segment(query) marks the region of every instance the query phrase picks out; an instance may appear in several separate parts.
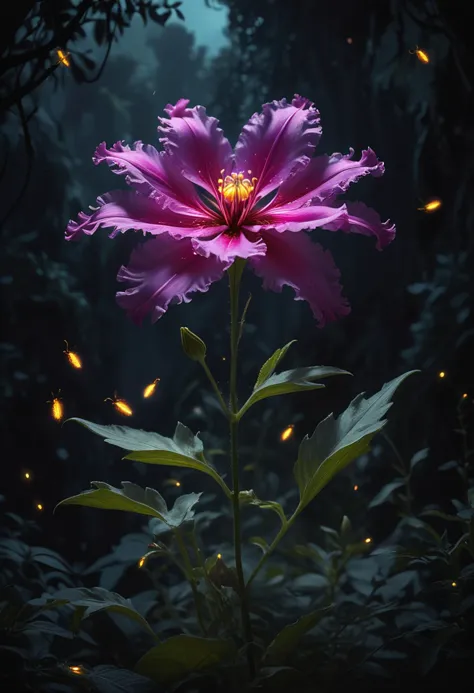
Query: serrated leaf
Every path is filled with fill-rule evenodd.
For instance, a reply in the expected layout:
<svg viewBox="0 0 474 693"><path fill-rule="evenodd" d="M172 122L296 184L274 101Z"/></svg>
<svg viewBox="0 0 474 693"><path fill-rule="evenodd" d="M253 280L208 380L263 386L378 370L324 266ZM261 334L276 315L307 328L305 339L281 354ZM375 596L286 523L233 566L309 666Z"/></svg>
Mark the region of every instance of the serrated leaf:
<svg viewBox="0 0 474 693"><path fill-rule="evenodd" d="M123 458L144 463L193 469L208 474L221 486L228 497L232 496L231 492L213 465L206 461L203 454L203 444L199 437L199 433L194 435L191 430L181 423L177 424L173 438L166 437L154 432L149 432L124 426L114 425L99 425L80 418L72 418L68 421L76 421L104 439L108 443L132 452Z"/></svg>
<svg viewBox="0 0 474 693"><path fill-rule="evenodd" d="M324 388L325 385L313 382L315 380L336 375L351 374L347 371L332 367L320 366L314 366L294 369L271 375L265 379L261 385L255 386L251 395L238 413L239 420L247 410L255 403L266 398L279 395Z"/></svg>
<svg viewBox="0 0 474 693"><path fill-rule="evenodd" d="M376 507L384 503L389 500L395 490L402 487L405 483L403 479L396 479L382 487L382 488L369 504L369 508Z"/></svg>
<svg viewBox="0 0 474 693"><path fill-rule="evenodd" d="M75 496L66 499L57 504L56 508L66 505L79 505L111 510L129 511L157 518L171 527L178 527L185 522L192 519L194 515L193 507L198 501L202 493L192 493L179 496L176 500L172 509L168 510L166 502L158 491L148 487L144 489L131 482L122 482L122 489L116 488L104 482L92 481L91 485L97 488L85 491Z"/></svg>
<svg viewBox="0 0 474 693"><path fill-rule="evenodd" d="M236 655L236 646L231 640L204 638L183 634L169 638L168 640L150 649L137 663L135 669L138 673L149 678L158 683L168 685L180 680L193 671L199 671L214 665L224 660L233 659Z"/></svg>
<svg viewBox="0 0 474 693"><path fill-rule="evenodd" d="M283 347L275 351L269 359L265 362L261 368L255 384L254 389L259 387L273 374L275 369L279 363L284 357L292 344L298 340L292 340Z"/></svg>
<svg viewBox="0 0 474 693"><path fill-rule="evenodd" d="M295 623L285 626L270 644L267 648L263 660L264 666L281 665L296 648L304 634L310 630L325 616L331 607L325 607L314 611L299 618Z"/></svg>
<svg viewBox="0 0 474 693"><path fill-rule="evenodd" d="M92 588L67 588L54 593L53 598L50 594L46 594L39 598L31 600L28 604L41 606L45 609L51 608L55 608L59 606L69 605L75 608L78 617L78 622L99 611L107 611L124 615L139 623L143 627L155 638L158 638L149 624L133 606L130 600L124 598L118 594L99 587Z"/></svg>
<svg viewBox="0 0 474 693"><path fill-rule="evenodd" d="M355 459L370 449L370 444L374 435L382 429L386 422L383 418L393 403L390 400L395 391L408 376L419 371L410 371L385 384L381 390L368 399L364 399L364 393L359 394L336 420L332 414L319 423L311 437L307 436L301 442L297 461L294 468L294 473L300 492L299 512L314 499L333 477Z"/></svg>

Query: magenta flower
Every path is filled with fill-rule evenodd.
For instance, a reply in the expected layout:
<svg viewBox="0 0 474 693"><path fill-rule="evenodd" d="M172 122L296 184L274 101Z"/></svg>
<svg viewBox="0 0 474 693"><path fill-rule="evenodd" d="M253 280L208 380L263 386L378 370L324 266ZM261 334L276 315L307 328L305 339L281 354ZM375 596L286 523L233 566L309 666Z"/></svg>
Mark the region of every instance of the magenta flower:
<svg viewBox="0 0 474 693"><path fill-rule="evenodd" d="M371 149L364 150L360 161L352 161L353 149L348 155L336 154L311 157L321 135L319 112L309 100L296 94L290 104L285 99L264 104L260 114L255 113L244 127L233 152L216 119L207 115L204 107L187 108L189 100L182 99L164 109L170 118L159 118L164 152L137 141L132 149L118 141L110 150L102 142L92 158L95 164L106 161L118 175L124 174L133 191L115 191L98 198L98 207L91 214L79 213L79 222L69 221L66 236L68 240L92 234L100 227L112 228L111 237L131 228L153 236L133 252L129 266L120 268L117 279L129 285L126 290L117 294L117 301L138 324L149 311L153 322L164 314L171 302L189 302L194 291L207 291L212 282L217 281L238 257L248 259L248 264L263 280L264 288L280 291L284 284L292 287L298 300L307 300L320 326L349 312L348 302L342 296L338 270L329 252L311 241L305 230L319 228L376 236L379 251L394 239L395 228L362 203L342 203L336 198L363 175L381 176L385 168Z"/></svg>

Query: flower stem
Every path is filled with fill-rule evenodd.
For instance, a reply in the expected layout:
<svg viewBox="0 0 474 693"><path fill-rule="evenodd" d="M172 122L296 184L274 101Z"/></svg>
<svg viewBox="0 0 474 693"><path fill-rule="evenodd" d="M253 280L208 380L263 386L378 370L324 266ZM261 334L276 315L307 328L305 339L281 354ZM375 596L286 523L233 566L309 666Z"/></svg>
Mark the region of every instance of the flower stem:
<svg viewBox="0 0 474 693"><path fill-rule="evenodd" d="M242 624L247 645L247 656L250 674L253 679L256 672L253 647L253 639L246 587L242 564L241 531L239 493L238 442L238 420L236 416L238 410L237 387L237 357L239 337L238 313L240 280L245 262L237 258L229 270L230 304L231 323L230 331L230 444L233 490L232 500L234 525L234 545L236 569L240 595Z"/></svg>
<svg viewBox="0 0 474 693"><path fill-rule="evenodd" d="M219 403L226 417L228 418L230 417L230 413L221 393L217 384L205 360L200 361L200 362L204 370L217 397Z"/></svg>

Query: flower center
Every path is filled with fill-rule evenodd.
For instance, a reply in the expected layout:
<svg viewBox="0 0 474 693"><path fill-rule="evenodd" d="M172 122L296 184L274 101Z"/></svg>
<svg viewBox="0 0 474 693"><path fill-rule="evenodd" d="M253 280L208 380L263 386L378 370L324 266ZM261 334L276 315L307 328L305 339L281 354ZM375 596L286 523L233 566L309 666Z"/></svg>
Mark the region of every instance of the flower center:
<svg viewBox="0 0 474 693"><path fill-rule="evenodd" d="M239 203L247 200L254 189L257 178L253 177L252 179L244 178L244 174L242 172L238 173L233 173L223 178L218 178L218 191L228 203ZM251 174L250 169L247 173ZM220 172L223 173L224 169Z"/></svg>

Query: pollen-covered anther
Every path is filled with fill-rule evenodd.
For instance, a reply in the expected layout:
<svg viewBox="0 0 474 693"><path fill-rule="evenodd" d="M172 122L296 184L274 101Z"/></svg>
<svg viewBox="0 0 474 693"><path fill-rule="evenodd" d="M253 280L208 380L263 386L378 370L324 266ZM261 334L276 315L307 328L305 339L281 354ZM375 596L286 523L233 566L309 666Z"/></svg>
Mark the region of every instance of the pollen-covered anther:
<svg viewBox="0 0 474 693"><path fill-rule="evenodd" d="M218 190L228 202L241 202L247 200L254 189L257 178L253 177L252 179L244 178L244 174L241 172L239 173L232 173L231 175L227 175L224 179L220 178L218 180Z"/></svg>

